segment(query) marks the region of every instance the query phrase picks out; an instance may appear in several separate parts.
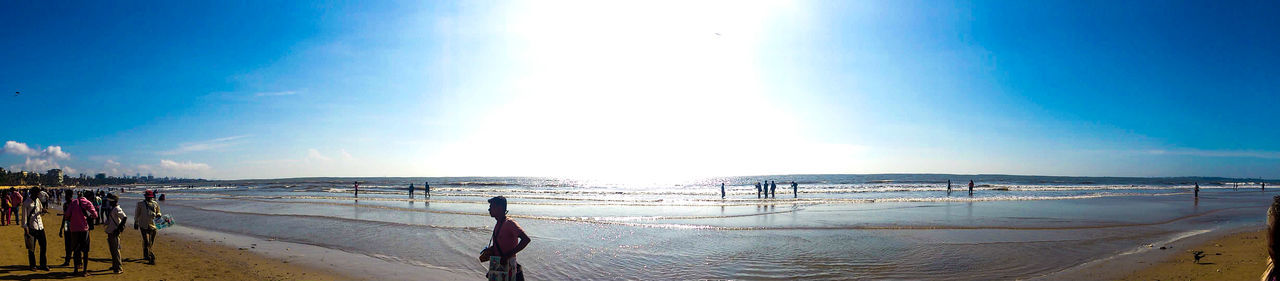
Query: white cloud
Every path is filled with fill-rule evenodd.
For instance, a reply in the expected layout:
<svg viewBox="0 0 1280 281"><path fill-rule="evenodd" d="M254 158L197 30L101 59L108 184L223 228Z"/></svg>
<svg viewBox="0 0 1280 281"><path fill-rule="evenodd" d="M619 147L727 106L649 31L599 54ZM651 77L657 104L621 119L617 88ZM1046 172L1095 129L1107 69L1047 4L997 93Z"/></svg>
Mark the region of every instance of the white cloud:
<svg viewBox="0 0 1280 281"><path fill-rule="evenodd" d="M22 143L10 140L6 142L4 148L4 152L10 154L26 156L37 156L39 153L35 150L32 149L24 143Z"/></svg>
<svg viewBox="0 0 1280 281"><path fill-rule="evenodd" d="M104 165L108 167L118 167L122 165L120 163L110 159L107 159Z"/></svg>
<svg viewBox="0 0 1280 281"><path fill-rule="evenodd" d="M60 146L48 146L43 152L43 154L59 159L69 159L71 154L63 152Z"/></svg>
<svg viewBox="0 0 1280 281"><path fill-rule="evenodd" d="M1156 155L1179 155L1205 157L1220 157L1243 158L1280 159L1280 152L1274 151L1242 150L1210 150L1188 149L1184 149L1158 150L1148 150L1144 153Z"/></svg>
<svg viewBox="0 0 1280 281"><path fill-rule="evenodd" d="M64 171L70 169L59 164L57 160L67 160L71 158L70 153L64 152L60 146L49 146L43 149L34 148L24 143L10 140L4 144L4 153L21 156L25 156L25 160L23 164L10 166L10 170L22 170L39 172L43 172L52 169L63 169Z"/></svg>
<svg viewBox="0 0 1280 281"><path fill-rule="evenodd" d="M282 96L295 95L299 93L296 91L279 91L277 92L259 92L254 95L257 97Z"/></svg>
<svg viewBox="0 0 1280 281"><path fill-rule="evenodd" d="M23 156L62 159L69 159L71 155L63 151L60 146L50 146L43 149L34 149L27 145L27 144L10 140L5 143L4 152L6 153Z"/></svg>
<svg viewBox="0 0 1280 281"><path fill-rule="evenodd" d="M174 155L192 152L212 150L228 147L234 145L239 144L238 140L248 137L248 135L239 135L241 136L236 136L220 138L196 142L190 142L179 144L178 148L172 150L159 152L162 155Z"/></svg>
<svg viewBox="0 0 1280 281"><path fill-rule="evenodd" d="M211 170L211 167L209 165L202 163L197 163L189 161L183 162L178 162L171 160L161 160L160 168L163 170L175 172L203 172Z"/></svg>
<svg viewBox="0 0 1280 281"><path fill-rule="evenodd" d="M326 156L322 154L315 148L308 149L306 160L309 161L318 161L325 162L332 161L332 158Z"/></svg>

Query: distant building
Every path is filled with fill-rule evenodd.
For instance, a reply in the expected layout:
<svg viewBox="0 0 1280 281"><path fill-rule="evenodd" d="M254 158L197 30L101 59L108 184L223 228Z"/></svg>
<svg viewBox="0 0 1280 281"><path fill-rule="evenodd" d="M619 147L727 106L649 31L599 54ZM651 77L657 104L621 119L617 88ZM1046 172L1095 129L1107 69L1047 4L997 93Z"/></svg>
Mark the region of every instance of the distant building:
<svg viewBox="0 0 1280 281"><path fill-rule="evenodd" d="M44 178L44 183L49 186L63 186L63 173L61 169L51 169L44 175L45 179Z"/></svg>

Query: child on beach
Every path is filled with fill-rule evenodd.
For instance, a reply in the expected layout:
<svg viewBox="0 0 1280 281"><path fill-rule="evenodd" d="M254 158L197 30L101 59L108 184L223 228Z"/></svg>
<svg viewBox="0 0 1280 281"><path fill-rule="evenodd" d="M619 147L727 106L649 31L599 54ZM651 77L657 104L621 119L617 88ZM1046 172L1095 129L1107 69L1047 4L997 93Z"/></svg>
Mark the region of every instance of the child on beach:
<svg viewBox="0 0 1280 281"><path fill-rule="evenodd" d="M522 268L516 261L516 254L526 248L530 241L529 237L517 223L507 217L507 200L502 195L489 199L489 214L497 221L491 239L491 245L483 250L479 258L481 262L490 262L490 269L487 275L487 279L506 281L513 280L520 281L524 280Z"/></svg>

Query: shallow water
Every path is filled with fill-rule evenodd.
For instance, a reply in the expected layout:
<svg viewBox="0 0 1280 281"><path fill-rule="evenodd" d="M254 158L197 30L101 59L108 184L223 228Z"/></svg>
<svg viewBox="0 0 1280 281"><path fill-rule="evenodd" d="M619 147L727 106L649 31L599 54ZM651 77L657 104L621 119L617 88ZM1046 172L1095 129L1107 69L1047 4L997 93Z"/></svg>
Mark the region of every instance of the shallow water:
<svg viewBox="0 0 1280 281"><path fill-rule="evenodd" d="M727 199L720 199L718 184L643 187L523 178L478 179L433 185L433 197L411 199L392 179L362 185L361 200L352 199L347 180L285 180L281 182L243 182L232 188L161 188L169 197L161 206L186 226L316 245L417 266L449 269L480 277L484 269L473 257L486 245L494 220L487 215L485 199L496 194L511 197L510 213L534 240L518 257L532 279L817 279L915 279L960 280L1029 278L1059 271L1084 262L1133 250L1141 246L1201 231L1261 223L1273 192L1206 184L1198 201L1179 180L1149 182L1127 179L1088 184L1016 182L991 183L972 197L960 192L946 194L944 185L922 181L903 183L821 176L828 181L805 178L797 200L779 182L778 199L756 199L753 187L740 180Z"/></svg>

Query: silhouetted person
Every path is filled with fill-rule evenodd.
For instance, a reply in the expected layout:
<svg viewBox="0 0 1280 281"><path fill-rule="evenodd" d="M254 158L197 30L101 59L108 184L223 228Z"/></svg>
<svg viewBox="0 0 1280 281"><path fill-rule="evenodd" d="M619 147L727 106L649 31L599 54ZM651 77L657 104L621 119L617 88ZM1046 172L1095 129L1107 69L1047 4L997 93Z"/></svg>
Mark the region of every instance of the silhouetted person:
<svg viewBox="0 0 1280 281"><path fill-rule="evenodd" d="M793 187L793 198L798 198L798 186L796 182L792 181L791 184L792 189Z"/></svg>
<svg viewBox="0 0 1280 281"><path fill-rule="evenodd" d="M949 195L952 191L952 184L951 180L948 179L947 182L947 192Z"/></svg>
<svg viewBox="0 0 1280 281"><path fill-rule="evenodd" d="M505 197L497 196L488 200L490 216L496 219L496 223L491 237L492 245L483 250L479 258L480 262L490 262L489 271L485 276L491 280L524 280L522 268L517 261L516 254L526 248L531 239L517 223L507 217L507 202Z"/></svg>
<svg viewBox="0 0 1280 281"><path fill-rule="evenodd" d="M724 199L726 195L725 192L725 183L722 183L721 187L720 188L721 194L721 198Z"/></svg>
<svg viewBox="0 0 1280 281"><path fill-rule="evenodd" d="M971 197L973 194L974 184L973 180L971 180L968 185L968 192Z"/></svg>
<svg viewBox="0 0 1280 281"><path fill-rule="evenodd" d="M1275 262L1280 259L1280 234L1280 229L1277 229L1277 224L1280 219L1280 196L1275 196L1271 205L1268 211L1266 223L1267 223L1267 230L1266 243L1268 258L1267 263L1267 267L1262 277L1262 280L1276 280L1277 277L1280 277L1280 268L1276 268Z"/></svg>
<svg viewBox="0 0 1280 281"><path fill-rule="evenodd" d="M412 183L411 183L409 187L409 193L411 200L413 197L414 187Z"/></svg>
<svg viewBox="0 0 1280 281"><path fill-rule="evenodd" d="M426 196L430 197L431 195L431 190L430 186L428 182L424 182L424 187Z"/></svg>
<svg viewBox="0 0 1280 281"><path fill-rule="evenodd" d="M774 180L769 180L769 198L778 198L778 181Z"/></svg>
<svg viewBox="0 0 1280 281"><path fill-rule="evenodd" d="M354 181L353 183L354 195L355 198L358 198L359 188L358 181Z"/></svg>
<svg viewBox="0 0 1280 281"><path fill-rule="evenodd" d="M1194 197L1198 199L1198 195L1200 190L1200 188L1197 181L1194 187Z"/></svg>

